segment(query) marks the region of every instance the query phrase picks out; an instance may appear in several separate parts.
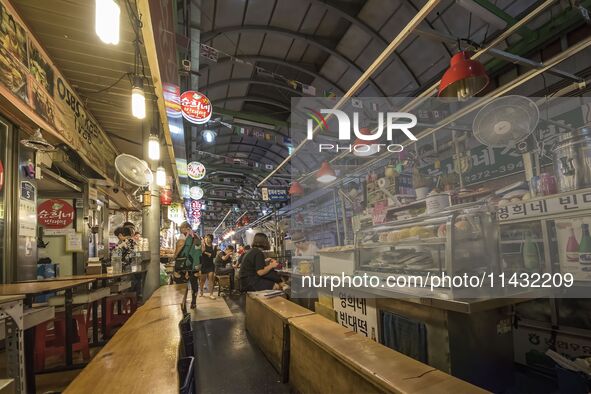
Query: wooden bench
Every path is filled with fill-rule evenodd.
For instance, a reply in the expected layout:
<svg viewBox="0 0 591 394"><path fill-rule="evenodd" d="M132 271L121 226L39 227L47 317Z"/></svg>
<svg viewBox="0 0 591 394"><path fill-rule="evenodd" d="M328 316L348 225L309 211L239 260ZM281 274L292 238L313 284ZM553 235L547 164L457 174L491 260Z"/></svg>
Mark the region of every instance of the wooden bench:
<svg viewBox="0 0 591 394"><path fill-rule="evenodd" d="M261 349L274 368L281 374L283 383L287 383L289 376L289 336L288 319L313 314L313 312L281 297L266 298L260 293L248 293L246 300L246 329Z"/></svg>
<svg viewBox="0 0 591 394"><path fill-rule="evenodd" d="M289 319L290 329L290 383L298 392L305 393L335 392L342 393L431 393L437 394L448 393L487 393L483 389L456 378L377 343L319 315L315 314Z"/></svg>
<svg viewBox="0 0 591 394"><path fill-rule="evenodd" d="M183 315L180 306L186 292L186 284L159 287L144 305L140 307L106 345L81 372L63 393L174 393L179 392L179 381L177 368L180 338L178 325Z"/></svg>

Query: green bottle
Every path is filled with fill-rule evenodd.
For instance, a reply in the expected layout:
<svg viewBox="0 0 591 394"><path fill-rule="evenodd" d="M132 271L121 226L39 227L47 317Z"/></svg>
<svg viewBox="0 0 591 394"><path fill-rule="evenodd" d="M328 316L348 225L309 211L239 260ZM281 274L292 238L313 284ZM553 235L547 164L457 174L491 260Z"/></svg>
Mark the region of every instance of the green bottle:
<svg viewBox="0 0 591 394"><path fill-rule="evenodd" d="M589 224L582 224L581 229L582 227L582 237L579 246L579 263L583 265L591 265L591 237L589 231Z"/></svg>
<svg viewBox="0 0 591 394"><path fill-rule="evenodd" d="M531 271L538 271L540 262L540 255L539 250L537 244L533 241L531 231L526 234L525 240L522 251L523 259L524 266L526 270Z"/></svg>

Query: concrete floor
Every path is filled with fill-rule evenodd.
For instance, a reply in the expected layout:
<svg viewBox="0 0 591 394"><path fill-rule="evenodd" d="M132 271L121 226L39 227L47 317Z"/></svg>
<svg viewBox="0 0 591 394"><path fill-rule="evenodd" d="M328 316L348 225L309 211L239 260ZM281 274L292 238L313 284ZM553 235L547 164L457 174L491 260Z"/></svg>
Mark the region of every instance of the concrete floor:
<svg viewBox="0 0 591 394"><path fill-rule="evenodd" d="M244 317L244 311L245 295L222 298L220 301L225 301L233 316L196 321L192 321L196 359L197 360L195 373L196 393L228 394L239 393L243 394L290 393L289 385L282 383L279 375L267 360L257 346L249 337L245 330ZM198 299L197 304L197 315L199 315L200 303Z"/></svg>

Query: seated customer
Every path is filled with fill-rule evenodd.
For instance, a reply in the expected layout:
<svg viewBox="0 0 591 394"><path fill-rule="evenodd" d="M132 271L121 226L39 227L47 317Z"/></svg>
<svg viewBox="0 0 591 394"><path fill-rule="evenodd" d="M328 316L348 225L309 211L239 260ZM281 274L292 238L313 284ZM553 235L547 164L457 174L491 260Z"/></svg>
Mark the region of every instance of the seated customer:
<svg viewBox="0 0 591 394"><path fill-rule="evenodd" d="M235 264L233 261L234 248L232 245L228 245L224 251L220 251L216 256L214 261L215 265L215 272L217 276L224 275L229 275L230 279L230 289L232 292L235 288L234 283L235 268Z"/></svg>
<svg viewBox="0 0 591 394"><path fill-rule="evenodd" d="M242 260L240 271L240 282L241 290L254 291L277 289L282 289L281 283L282 281L279 275L275 270L278 265L277 261L273 259L265 259L263 250L270 250L270 244L267 236L263 233L257 233L254 237L252 244L252 249L245 254Z"/></svg>

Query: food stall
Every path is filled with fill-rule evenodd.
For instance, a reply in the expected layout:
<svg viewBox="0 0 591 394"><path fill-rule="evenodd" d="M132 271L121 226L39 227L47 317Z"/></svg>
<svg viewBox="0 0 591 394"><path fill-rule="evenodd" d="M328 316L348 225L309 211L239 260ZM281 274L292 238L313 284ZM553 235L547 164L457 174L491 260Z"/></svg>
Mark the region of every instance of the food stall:
<svg viewBox="0 0 591 394"><path fill-rule="evenodd" d="M305 258L305 277L309 260L318 260L311 273L314 278L338 277L373 278L371 284L335 287L324 284L315 287L315 311L398 351L488 390L501 391L514 384L515 364L553 375L554 362L543 354L550 348L572 357L590 356L591 324L583 314L590 304L585 297L591 276L589 227L591 223L591 164L589 160L591 129L585 126L589 105L584 99L533 100L515 95L487 101L480 111L458 117L458 122L417 140L400 153L353 161L350 156L339 162L339 151L332 160L334 180L325 185L315 183L310 174L296 179L309 189L281 212L291 219L289 231L305 231L310 239L319 239L317 256ZM292 280L302 274L298 258L291 257L292 291L306 291L306 283ZM440 118L463 110L463 105L440 114ZM434 110L424 115L424 122L432 121ZM442 104L430 102L425 107L437 106L441 112ZM495 369L494 380L488 373Z"/></svg>

